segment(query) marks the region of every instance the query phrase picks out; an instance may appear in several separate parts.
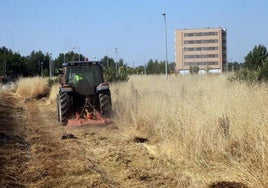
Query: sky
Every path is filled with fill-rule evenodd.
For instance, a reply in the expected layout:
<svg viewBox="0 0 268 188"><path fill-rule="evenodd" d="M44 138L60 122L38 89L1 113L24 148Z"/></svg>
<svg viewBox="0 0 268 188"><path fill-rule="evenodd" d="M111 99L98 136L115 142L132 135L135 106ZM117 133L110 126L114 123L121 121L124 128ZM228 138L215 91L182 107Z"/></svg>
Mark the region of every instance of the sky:
<svg viewBox="0 0 268 188"><path fill-rule="evenodd" d="M0 46L5 46L13 51L18 52L23 56L27 56L34 50L40 50L46 53L51 53L53 58L58 57L59 53L66 53L72 50L85 56L92 60L94 59L99 60L106 55L116 60L121 58L130 66L145 65L149 59L165 61L165 25L164 18L162 14L166 12L168 62L175 62L175 52L174 33L176 29L209 28L223 27L227 29L227 35L228 61L243 62L247 53L253 49L255 45L261 44L268 47L268 26L267 21L268 16L267 12L268 0L226 0L222 1L216 0L114 0L33 0L0 0Z"/></svg>

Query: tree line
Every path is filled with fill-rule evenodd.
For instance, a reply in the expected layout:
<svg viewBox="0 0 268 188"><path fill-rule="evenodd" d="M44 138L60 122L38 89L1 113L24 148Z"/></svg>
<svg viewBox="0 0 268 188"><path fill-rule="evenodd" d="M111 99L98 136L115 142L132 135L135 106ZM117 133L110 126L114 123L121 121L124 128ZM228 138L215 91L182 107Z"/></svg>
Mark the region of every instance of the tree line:
<svg viewBox="0 0 268 188"><path fill-rule="evenodd" d="M63 62L85 60L85 56L71 51L67 53L60 53L57 58L53 59L52 60L51 53L47 52L45 53L41 51L33 51L27 56L22 56L19 52L15 52L5 47L0 47L0 75L30 76L51 76L51 64L53 67L53 75L57 74L57 70L61 67ZM237 72L234 79L247 80L268 80L268 55L267 48L263 45L257 45L244 57L245 61L242 63L234 62L230 62L224 66L224 70ZM165 61L154 60L150 59L144 66L142 65L136 67L132 67L125 63L123 59L120 59L116 62L112 57L105 56L100 60L103 64L104 72L107 81L128 80L128 75L135 74L165 74ZM168 74L174 73L175 67L175 63L168 63ZM194 66L190 72L195 72Z"/></svg>
<svg viewBox="0 0 268 188"><path fill-rule="evenodd" d="M63 62L74 61L85 60L85 56L71 51L67 53L60 53L56 59L52 59L51 53L47 52L45 53L40 50L38 51L32 51L28 56L22 56L19 52L15 52L9 49L4 46L0 48L0 75L7 74L5 75L29 76L49 76L50 74L51 64L53 67L53 75L57 74L57 70L61 67ZM135 74L165 74L165 62L156 60L154 62L151 58L146 65L142 65L135 67L128 66L123 59L120 59L116 62L112 57L104 56L101 60L104 68L104 72L111 75L107 77L113 77L115 78L121 76ZM169 63L168 66L169 74L174 72L175 63Z"/></svg>

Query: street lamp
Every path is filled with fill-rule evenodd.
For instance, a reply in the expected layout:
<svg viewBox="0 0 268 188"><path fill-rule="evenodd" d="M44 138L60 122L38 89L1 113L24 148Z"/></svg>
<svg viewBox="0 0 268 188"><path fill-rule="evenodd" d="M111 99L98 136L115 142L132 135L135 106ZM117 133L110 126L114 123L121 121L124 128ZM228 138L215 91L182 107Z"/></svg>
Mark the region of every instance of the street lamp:
<svg viewBox="0 0 268 188"><path fill-rule="evenodd" d="M164 18L165 28L165 43L166 55L165 68L166 78L168 78L167 69L168 60L167 57L167 35L166 20L166 13L164 13L162 14Z"/></svg>
<svg viewBox="0 0 268 188"><path fill-rule="evenodd" d="M54 67L53 63L51 59L52 57L52 53L47 54L49 55L49 70L50 76L51 78L54 74Z"/></svg>
<svg viewBox="0 0 268 188"><path fill-rule="evenodd" d="M115 48L116 62L116 76L118 76L118 50L119 49Z"/></svg>

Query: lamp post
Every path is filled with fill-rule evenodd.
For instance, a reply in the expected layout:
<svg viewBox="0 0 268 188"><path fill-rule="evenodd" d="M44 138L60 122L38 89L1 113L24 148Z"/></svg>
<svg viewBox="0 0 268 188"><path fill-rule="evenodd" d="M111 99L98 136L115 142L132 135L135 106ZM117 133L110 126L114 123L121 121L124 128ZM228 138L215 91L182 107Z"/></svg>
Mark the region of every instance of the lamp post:
<svg viewBox="0 0 268 188"><path fill-rule="evenodd" d="M167 66L168 62L167 55L167 35L166 20L166 13L164 13L162 14L164 18L165 28L165 47L166 53L165 68L166 77L168 80Z"/></svg>
<svg viewBox="0 0 268 188"><path fill-rule="evenodd" d="M54 68L53 63L51 59L52 57L51 58L52 54L52 53L47 54L49 55L49 74L51 78L54 74Z"/></svg>
<svg viewBox="0 0 268 188"><path fill-rule="evenodd" d="M116 76L118 76L118 50L119 49L115 48L116 62Z"/></svg>

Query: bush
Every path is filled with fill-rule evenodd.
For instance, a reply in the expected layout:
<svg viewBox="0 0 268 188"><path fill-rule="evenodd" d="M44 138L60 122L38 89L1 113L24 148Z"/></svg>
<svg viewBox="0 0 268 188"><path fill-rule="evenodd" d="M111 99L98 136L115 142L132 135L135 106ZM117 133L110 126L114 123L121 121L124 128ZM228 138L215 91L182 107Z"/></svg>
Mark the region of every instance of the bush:
<svg viewBox="0 0 268 188"><path fill-rule="evenodd" d="M232 76L229 79L229 80L234 81L240 81L253 82L257 82L268 81L268 62L266 62L263 67L256 70L242 69L241 71L237 72Z"/></svg>
<svg viewBox="0 0 268 188"><path fill-rule="evenodd" d="M190 66L190 74L198 74L200 69L199 68L198 66Z"/></svg>
<svg viewBox="0 0 268 188"><path fill-rule="evenodd" d="M254 82L258 81L258 72L256 71L251 71L247 69L243 69L241 70L230 77L229 78L230 81L241 81Z"/></svg>
<svg viewBox="0 0 268 188"><path fill-rule="evenodd" d="M38 77L34 77L32 78L20 78L17 83L17 88L16 93L20 95L22 97L26 99L36 98L40 98L48 95L49 91L48 80L47 78Z"/></svg>
<svg viewBox="0 0 268 188"><path fill-rule="evenodd" d="M245 58L245 62L243 66L245 68L241 71L240 71L234 75L231 79L232 80L244 80L250 82L264 81L268 81L268 53L266 47L262 45L257 45L259 46L255 46L253 50L249 52Z"/></svg>
<svg viewBox="0 0 268 188"><path fill-rule="evenodd" d="M261 81L268 81L268 61L264 63L262 68L258 71L258 80Z"/></svg>

